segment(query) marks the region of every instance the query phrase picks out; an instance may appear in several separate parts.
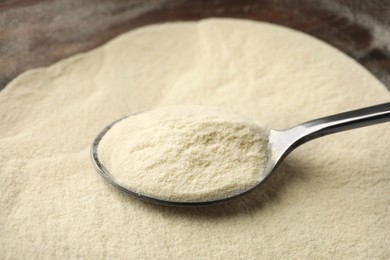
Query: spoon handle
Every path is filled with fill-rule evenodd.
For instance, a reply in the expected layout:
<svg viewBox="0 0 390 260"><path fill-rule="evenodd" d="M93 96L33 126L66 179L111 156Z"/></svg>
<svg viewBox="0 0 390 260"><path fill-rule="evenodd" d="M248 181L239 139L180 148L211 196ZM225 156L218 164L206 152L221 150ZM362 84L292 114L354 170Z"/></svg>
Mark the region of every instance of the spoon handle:
<svg viewBox="0 0 390 260"><path fill-rule="evenodd" d="M300 145L306 142L314 139L320 137L334 133L340 132L353 129L371 125L376 124L388 122L390 121L390 102L342 113L321 118L309 121L299 125L290 130L299 129L302 134L298 139L295 145L296 146Z"/></svg>

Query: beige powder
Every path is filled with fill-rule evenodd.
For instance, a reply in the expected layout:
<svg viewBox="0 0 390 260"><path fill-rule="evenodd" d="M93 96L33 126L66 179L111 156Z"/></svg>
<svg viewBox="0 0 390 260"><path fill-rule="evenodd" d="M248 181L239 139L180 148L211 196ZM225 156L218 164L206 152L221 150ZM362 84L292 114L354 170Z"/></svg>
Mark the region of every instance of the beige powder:
<svg viewBox="0 0 390 260"><path fill-rule="evenodd" d="M212 201L222 199L236 195L252 188L260 181L267 159L267 148L268 132L257 123L237 115L210 108L198 106L173 106L161 108L131 116L115 124L105 135L100 142L98 152L100 161L115 179L119 183L131 190L146 196L163 200L185 202Z"/></svg>
<svg viewBox="0 0 390 260"><path fill-rule="evenodd" d="M158 206L132 198L104 182L91 165L89 152L91 143L99 131L109 123L123 116L164 106L191 104L220 107L260 121L271 128L283 129L314 118L378 103L389 101L390 95L383 85L357 63L334 48L309 36L280 26L241 20L212 19L199 22L170 23L142 28L123 35L96 50L67 59L50 67L27 72L15 79L0 94L0 188L0 258L19 259L73 259L77 258L100 259L289 259L387 259L390 255L389 233L390 219L390 147L389 124L377 125L324 137L305 144L290 154L265 185L244 197L220 206L194 209L184 209Z"/></svg>

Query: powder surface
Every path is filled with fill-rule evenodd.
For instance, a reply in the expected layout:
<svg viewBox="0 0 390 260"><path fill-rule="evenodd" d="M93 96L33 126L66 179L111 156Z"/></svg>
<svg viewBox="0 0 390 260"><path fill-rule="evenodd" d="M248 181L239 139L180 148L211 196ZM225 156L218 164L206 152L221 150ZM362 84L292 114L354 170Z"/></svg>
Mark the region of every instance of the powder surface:
<svg viewBox="0 0 390 260"><path fill-rule="evenodd" d="M52 66L23 73L0 92L0 209L0 258L19 259L109 258L119 259L387 259L390 255L389 233L390 219L390 140L388 123L323 137L303 145L288 156L279 169L261 188L241 198L220 206L194 209L163 207L140 201L119 191L105 182L92 166L89 153L91 144L97 133L112 121L127 115L164 106L193 104L218 107L258 120L271 128L284 129L308 120L331 114L389 101L390 95L381 83L357 63L331 46L302 33L271 24L229 19L211 19L198 22L169 23L141 28L118 37L101 48L64 60Z"/></svg>
<svg viewBox="0 0 390 260"><path fill-rule="evenodd" d="M119 183L132 191L154 198L171 201L187 202L212 201L233 196L253 188L261 179L267 160L267 149L268 131L255 122L237 115L220 111L216 109L198 106L173 106L161 108L131 116L117 123L105 134L100 143L98 152L100 161L114 178Z"/></svg>

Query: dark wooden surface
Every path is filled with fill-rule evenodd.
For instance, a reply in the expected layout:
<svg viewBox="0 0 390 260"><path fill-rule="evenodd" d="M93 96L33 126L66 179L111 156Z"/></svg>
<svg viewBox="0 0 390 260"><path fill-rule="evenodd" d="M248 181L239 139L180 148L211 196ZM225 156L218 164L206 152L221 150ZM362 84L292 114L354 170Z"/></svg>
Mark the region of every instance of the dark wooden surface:
<svg viewBox="0 0 390 260"><path fill-rule="evenodd" d="M143 25L176 20L195 20L207 17L236 17L276 23L303 31L323 40L338 48L355 59L368 69L390 88L390 0L252 0L116 0L110 1L90 0L0 0L0 89L19 74L29 69L46 66L71 55L97 47L119 34Z"/></svg>

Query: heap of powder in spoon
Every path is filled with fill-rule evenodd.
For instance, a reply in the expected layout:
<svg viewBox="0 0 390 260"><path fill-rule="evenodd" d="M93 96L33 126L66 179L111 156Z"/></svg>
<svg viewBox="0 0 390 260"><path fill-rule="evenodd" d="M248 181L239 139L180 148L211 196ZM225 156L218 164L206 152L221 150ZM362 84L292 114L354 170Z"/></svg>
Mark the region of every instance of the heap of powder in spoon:
<svg viewBox="0 0 390 260"><path fill-rule="evenodd" d="M257 123L251 120L237 115L199 106L175 106L162 108L128 117L114 125L102 139L98 150L101 161L105 167L121 185L146 196L165 200L187 202L216 200L235 195L254 187L261 180L260 176L264 169L267 157L267 145L268 131Z"/></svg>

